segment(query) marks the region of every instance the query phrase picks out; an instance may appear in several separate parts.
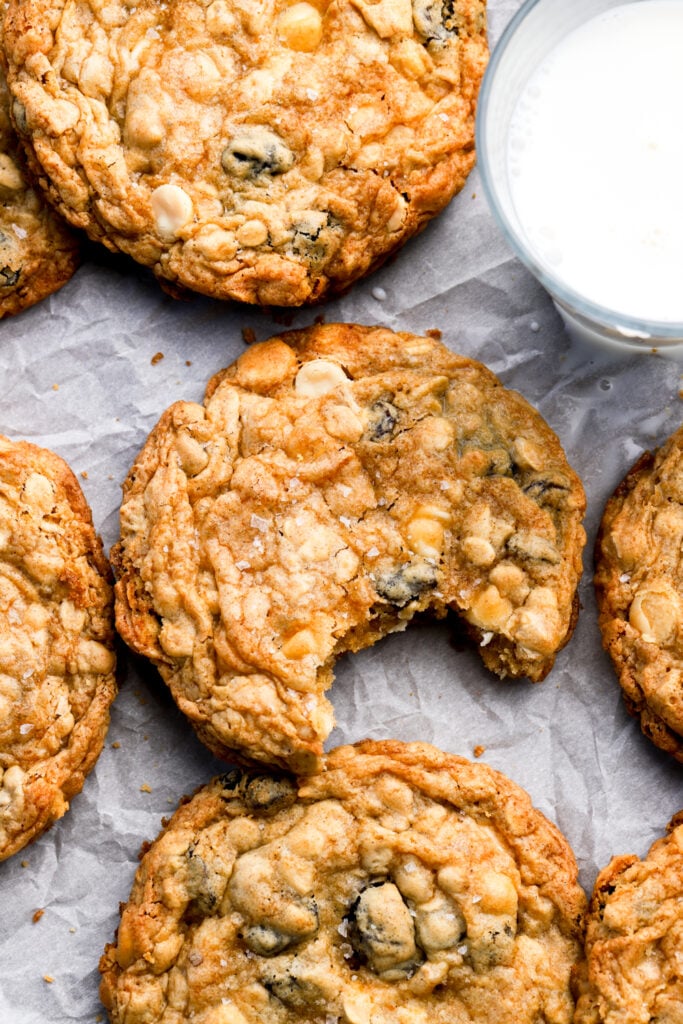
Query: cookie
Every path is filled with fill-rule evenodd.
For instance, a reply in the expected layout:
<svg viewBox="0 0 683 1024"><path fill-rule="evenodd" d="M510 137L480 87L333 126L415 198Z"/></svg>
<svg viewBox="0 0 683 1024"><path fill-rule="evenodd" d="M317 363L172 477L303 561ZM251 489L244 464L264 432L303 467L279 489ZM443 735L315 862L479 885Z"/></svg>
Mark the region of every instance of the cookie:
<svg viewBox="0 0 683 1024"><path fill-rule="evenodd" d="M683 431L681 427L656 453L644 452L607 503L596 544L595 584L603 643L612 660L630 713L639 718L643 732L659 747L683 762L683 565L680 560L683 537Z"/></svg>
<svg viewBox="0 0 683 1024"><path fill-rule="evenodd" d="M62 214L92 237L137 259L164 280L221 299L294 307L340 291L381 263L440 210L463 185L474 162L474 117L478 89L487 59L484 0L347 0L255 3L250 0L113 0L105 5L93 0L19 0L11 5L5 34L15 120L29 151L33 170Z"/></svg>
<svg viewBox="0 0 683 1024"><path fill-rule="evenodd" d="M70 799L82 789L84 780L100 753L109 721L109 707L115 694L113 639L113 599L109 568L79 484L63 460L48 450L0 437L0 748L0 860L27 845L67 811Z"/></svg>
<svg viewBox="0 0 683 1024"><path fill-rule="evenodd" d="M571 1024L574 1005L570 990L570 972L580 957L584 903L572 852L561 833L532 806L527 794L498 772L420 743L369 742L332 751L321 774L298 779L234 770L214 780L180 808L142 859L129 902L124 906L116 942L108 946L101 961L101 996L113 1024L149 1024L160 1020L181 1024L294 1024L451 1024L456 1021L495 1021L499 1024Z"/></svg>
<svg viewBox="0 0 683 1024"><path fill-rule="evenodd" d="M10 99L4 74L0 66L0 318L19 313L57 290L71 278L79 263L79 242L29 183L19 143L9 119Z"/></svg>
<svg viewBox="0 0 683 1024"><path fill-rule="evenodd" d="M618 856L598 875L587 918L586 958L578 970L578 994L575 1024L632 1024L649 1021L659 1024L680 1024L683 1011L683 975L681 971L681 956L683 949L683 814L679 814L669 823L667 836L656 841L643 861L635 856Z"/></svg>
<svg viewBox="0 0 683 1024"><path fill-rule="evenodd" d="M326 696L336 658L404 628L416 612L430 609L441 617L451 608L463 616L486 665L498 674L543 679L574 626L583 534L584 493L553 432L521 396L507 389L481 364L454 354L433 338L333 323L289 333L252 347L209 383L204 405L179 401L162 415L124 484L120 540L111 553L117 575L117 627L128 645L153 661L202 740L219 756L234 758L234 752L301 771L313 770L334 721Z"/></svg>

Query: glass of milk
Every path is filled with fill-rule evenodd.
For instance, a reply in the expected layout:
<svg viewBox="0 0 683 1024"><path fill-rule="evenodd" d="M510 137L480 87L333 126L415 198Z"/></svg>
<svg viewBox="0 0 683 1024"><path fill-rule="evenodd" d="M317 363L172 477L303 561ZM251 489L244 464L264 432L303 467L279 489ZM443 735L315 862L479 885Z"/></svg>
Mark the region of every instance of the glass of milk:
<svg viewBox="0 0 683 1024"><path fill-rule="evenodd" d="M572 335L610 348L651 353L653 349L683 357L683 0L527 0L508 26L492 56L480 94L477 127L478 162L487 199L511 247L549 292Z"/></svg>

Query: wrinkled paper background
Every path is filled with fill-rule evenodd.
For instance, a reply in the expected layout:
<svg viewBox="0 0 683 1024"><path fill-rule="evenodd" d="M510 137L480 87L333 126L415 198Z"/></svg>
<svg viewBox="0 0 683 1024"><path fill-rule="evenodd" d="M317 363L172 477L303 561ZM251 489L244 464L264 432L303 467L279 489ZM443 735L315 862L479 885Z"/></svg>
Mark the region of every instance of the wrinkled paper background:
<svg viewBox="0 0 683 1024"><path fill-rule="evenodd" d="M339 663L332 695L338 721L329 745L369 737L427 741L469 758L479 743L487 748L482 758L528 790L536 806L559 825L575 850L586 889L614 853L644 853L683 803L682 768L656 751L626 714L612 668L600 645L590 577L594 536L606 498L643 449L660 444L681 422L683 407L679 394L683 365L650 355L613 358L571 344L548 297L507 249L486 207L476 171L450 208L391 263L333 303L282 317L198 297L181 303L166 296L144 269L94 248L72 282L43 304L0 326L0 432L55 449L79 475L107 550L117 538L120 485L159 414L176 399L201 400L208 377L244 351L243 328L251 328L259 341L288 326L307 326L318 316L416 332L440 327L447 346L480 360L536 406L560 436L570 461L584 480L589 501L581 616L574 636L543 685L499 682L484 669L475 652L453 642L453 623L421 623ZM153 838L179 799L223 768L197 741L152 668L121 651L122 684L104 753L68 814L41 839L0 866L0 1023L5 1024L92 1024L107 1017L98 1000L98 957L117 927L119 902L128 899L141 842ZM489 30L492 44L520 3L514 0L490 0Z"/></svg>

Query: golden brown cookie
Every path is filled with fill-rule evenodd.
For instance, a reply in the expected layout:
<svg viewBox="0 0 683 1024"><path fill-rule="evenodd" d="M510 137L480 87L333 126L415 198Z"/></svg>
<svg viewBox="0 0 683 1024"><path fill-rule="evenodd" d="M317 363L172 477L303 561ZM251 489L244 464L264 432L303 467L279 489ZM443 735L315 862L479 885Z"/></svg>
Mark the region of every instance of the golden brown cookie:
<svg viewBox="0 0 683 1024"><path fill-rule="evenodd" d="M29 843L67 811L71 797L79 793L102 748L115 690L113 640L113 600L109 568L79 484L63 460L53 453L25 442L12 442L0 436L0 734L0 860L7 857Z"/></svg>
<svg viewBox="0 0 683 1024"><path fill-rule="evenodd" d="M451 608L463 616L487 666L499 674L542 680L573 629L583 542L584 492L551 429L519 394L505 389L485 366L454 354L433 338L336 323L290 333L252 347L210 382L204 405L179 401L162 416L124 484L120 541L112 553L117 575L117 627L131 648L152 659L202 740L221 757L235 753L304 771L313 769L334 721L326 696L337 656L370 645L389 632L403 629L416 612L430 609L441 617Z"/></svg>
<svg viewBox="0 0 683 1024"><path fill-rule="evenodd" d="M596 544L595 584L603 642L613 661L629 712L639 717L643 732L659 747L683 762L683 563L681 557L683 539L683 427L656 452L643 454L607 503Z"/></svg>
<svg viewBox="0 0 683 1024"><path fill-rule="evenodd" d="M678 1024L683 1018L683 972L680 967L683 954L683 814L679 814L669 823L667 836L656 841L643 861L635 856L618 856L598 875L587 919L586 961L579 967L576 1024L639 1024L644 1021L659 1024Z"/></svg>
<svg viewBox="0 0 683 1024"><path fill-rule="evenodd" d="M580 957L584 900L571 850L560 832L532 806L527 794L498 772L420 743L368 742L331 752L320 774L298 779L234 770L212 781L181 807L143 857L128 904L124 905L116 942L108 946L101 961L101 996L113 1024L186 1024L447 1024L494 1021L498 1024L571 1024L574 1007L569 974Z"/></svg>
<svg viewBox="0 0 683 1024"><path fill-rule="evenodd" d="M55 291L69 280L79 264L79 242L30 184L26 174L23 155L9 117L9 97L4 73L0 65L0 318L18 313Z"/></svg>
<svg viewBox="0 0 683 1024"><path fill-rule="evenodd" d="M317 0L256 2L252 0L113 0L105 5L92 0L19 0L11 4L5 37L16 123L28 148L34 172L64 216L95 239L131 255L163 279L215 297L263 304L300 305L342 290L381 263L438 212L463 185L474 163L474 118L478 89L487 59L484 0Z"/></svg>

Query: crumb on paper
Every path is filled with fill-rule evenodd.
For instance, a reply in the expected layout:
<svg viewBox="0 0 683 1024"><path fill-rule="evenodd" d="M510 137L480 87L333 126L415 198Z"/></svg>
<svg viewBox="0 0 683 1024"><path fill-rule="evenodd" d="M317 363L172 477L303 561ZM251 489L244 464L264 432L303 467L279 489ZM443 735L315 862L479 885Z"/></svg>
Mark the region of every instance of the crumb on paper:
<svg viewBox="0 0 683 1024"><path fill-rule="evenodd" d="M52 390L54 391L58 391L59 389L59 384L55 383L52 386Z"/></svg>
<svg viewBox="0 0 683 1024"><path fill-rule="evenodd" d="M121 746L120 741L119 742L118 740L111 743L111 747L118 750Z"/></svg>
<svg viewBox="0 0 683 1024"><path fill-rule="evenodd" d="M26 868L30 865L29 864L28 860L23 860L19 863L22 868Z"/></svg>
<svg viewBox="0 0 683 1024"><path fill-rule="evenodd" d="M34 911L32 918L32 922L37 923L41 919L44 914L44 908L39 908Z"/></svg>
<svg viewBox="0 0 683 1024"><path fill-rule="evenodd" d="M82 471L81 472L81 477L86 480L88 479L88 471L84 470Z"/></svg>
<svg viewBox="0 0 683 1024"><path fill-rule="evenodd" d="M164 353L158 350L152 357L150 361L152 365L157 365L161 361L162 361L164 357Z"/></svg>
<svg viewBox="0 0 683 1024"><path fill-rule="evenodd" d="M46 974L44 976L43 974L43 979L46 983L51 984L53 983L55 979L52 975Z"/></svg>
<svg viewBox="0 0 683 1024"><path fill-rule="evenodd" d="M143 783L140 787L140 791L146 793L152 793L152 789L148 783Z"/></svg>
<svg viewBox="0 0 683 1024"><path fill-rule="evenodd" d="M474 201L477 197L477 193L473 191L471 199L472 198Z"/></svg>
<svg viewBox="0 0 683 1024"><path fill-rule="evenodd" d="M76 927L71 926L69 929L70 934L76 934L77 930Z"/></svg>
<svg viewBox="0 0 683 1024"><path fill-rule="evenodd" d="M147 741L149 740L149 736L148 734L144 734L143 737L143 741Z"/></svg>
<svg viewBox="0 0 683 1024"><path fill-rule="evenodd" d="M244 343L248 345L253 344L256 340L256 334L253 328L249 327L244 327L241 332Z"/></svg>
<svg viewBox="0 0 683 1024"><path fill-rule="evenodd" d="M487 748L483 745L479 744L473 748L473 753L476 758L480 758L485 752Z"/></svg>
<svg viewBox="0 0 683 1024"><path fill-rule="evenodd" d="M186 361L185 359L185 365L189 367L192 366L192 360L187 359Z"/></svg>
<svg viewBox="0 0 683 1024"><path fill-rule="evenodd" d="M431 328L425 331L426 336L435 340L438 341L442 340L443 333L440 329L436 328Z"/></svg>

